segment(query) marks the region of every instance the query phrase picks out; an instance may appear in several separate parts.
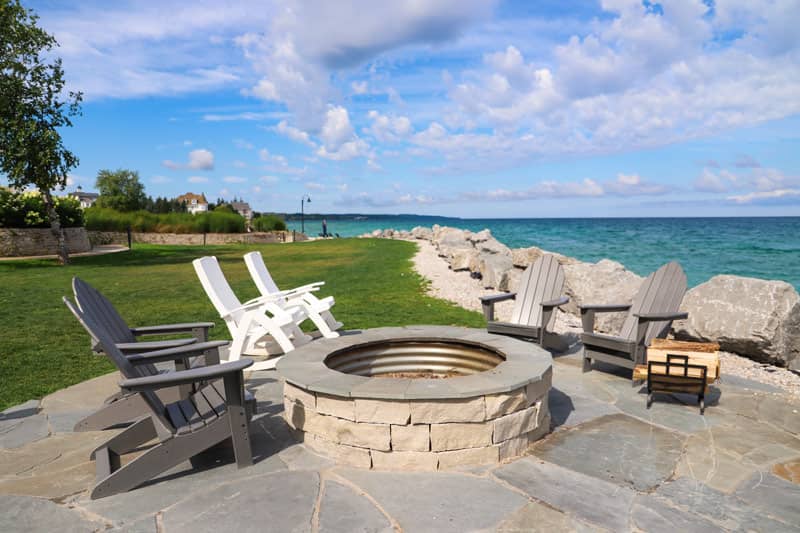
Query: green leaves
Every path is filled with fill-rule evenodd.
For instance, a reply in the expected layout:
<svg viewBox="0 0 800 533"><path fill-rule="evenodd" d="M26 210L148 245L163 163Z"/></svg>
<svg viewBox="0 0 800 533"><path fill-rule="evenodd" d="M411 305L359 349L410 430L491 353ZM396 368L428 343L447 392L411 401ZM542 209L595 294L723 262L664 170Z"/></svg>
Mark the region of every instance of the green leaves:
<svg viewBox="0 0 800 533"><path fill-rule="evenodd" d="M100 194L96 202L98 207L110 208L123 212L137 211L145 208L147 204L147 198L144 192L144 186L139 180L139 172L126 169L120 169L113 171L104 169L98 172L95 186Z"/></svg>

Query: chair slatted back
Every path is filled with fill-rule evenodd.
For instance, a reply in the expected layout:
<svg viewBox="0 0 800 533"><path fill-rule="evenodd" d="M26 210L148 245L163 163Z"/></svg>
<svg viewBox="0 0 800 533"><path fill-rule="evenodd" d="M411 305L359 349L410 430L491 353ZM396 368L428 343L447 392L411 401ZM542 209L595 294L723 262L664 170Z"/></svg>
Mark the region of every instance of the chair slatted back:
<svg viewBox="0 0 800 533"><path fill-rule="evenodd" d="M95 320L93 315L83 312L79 305L75 305L64 296L62 300L93 340L93 341L118 368L123 375L127 378L145 377L146 376L157 375L160 371L152 364L144 364L136 366L131 365L125 358L126 366L122 369L113 358L102 348L96 331L104 327L100 323ZM108 335L108 330L102 329L113 344L116 341ZM89 323L96 325L90 328Z"/></svg>
<svg viewBox="0 0 800 533"><path fill-rule="evenodd" d="M115 343L124 343L135 342L135 337L126 322L119 314L109 300L96 289L78 277L73 277L72 284L74 296L79 309L93 321L102 327Z"/></svg>
<svg viewBox="0 0 800 533"><path fill-rule="evenodd" d="M664 265L646 278L633 300L629 314L620 332L620 337L635 341L637 333L637 318L633 315L641 313L655 313L678 312L687 287L687 277L678 262L671 262ZM667 320L650 323L645 336L645 345L649 345L650 341L654 338L666 336L673 321Z"/></svg>
<svg viewBox="0 0 800 533"><path fill-rule="evenodd" d="M527 326L539 326L542 316L541 302L552 300L562 296L565 278L563 268L553 254L544 254L535 262L524 271L521 277L515 300L515 304L510 322ZM549 323L544 326L551 329L555 320L554 313Z"/></svg>
<svg viewBox="0 0 800 533"><path fill-rule="evenodd" d="M263 260L262 254L257 251L244 254L244 259L249 272L254 282L262 295L267 295L276 293L280 291L270 274Z"/></svg>
<svg viewBox="0 0 800 533"><path fill-rule="evenodd" d="M192 263L203 288L217 311L224 319L232 335L236 333L236 326L244 314L241 310L228 315L231 310L241 306L241 302L236 296L226 279L220 267L217 259L213 255L195 259Z"/></svg>

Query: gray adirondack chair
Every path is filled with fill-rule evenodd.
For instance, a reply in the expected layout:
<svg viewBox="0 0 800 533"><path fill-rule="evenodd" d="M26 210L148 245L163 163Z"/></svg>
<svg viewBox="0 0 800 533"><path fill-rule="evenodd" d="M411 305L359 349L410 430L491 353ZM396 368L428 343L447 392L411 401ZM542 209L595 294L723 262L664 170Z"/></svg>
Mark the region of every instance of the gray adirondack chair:
<svg viewBox="0 0 800 533"><path fill-rule="evenodd" d="M653 338L664 338L668 334L673 320L688 318L688 313L678 311L687 287L687 278L678 262L671 262L664 265L645 279L631 304L621 304L599 305L585 304L580 306L583 331L581 338L583 345L583 372L592 370L592 362L596 360L632 369L637 365L645 363L646 348ZM618 336L607 335L594 332L595 313L628 311L628 315Z"/></svg>
<svg viewBox="0 0 800 533"><path fill-rule="evenodd" d="M96 289L78 277L74 277L72 281L73 292L77 303L80 309L108 332L118 349L124 353L139 353L151 350L157 350L186 345L196 342L204 342L208 340L208 330L214 326L214 322L203 322L160 325L130 328L119 314L111 302ZM137 337L152 335L170 335L188 333L192 337L177 339L150 341L139 341ZM93 338L92 348L95 352L99 352L97 341Z"/></svg>
<svg viewBox="0 0 800 533"><path fill-rule="evenodd" d="M91 498L96 499L133 489L164 472L230 438L238 468L249 466L253 463L249 431L249 421L245 403L243 370L253 364L251 359L241 359L237 361L166 373L124 379L119 386L128 393L139 395L148 409L148 414L94 450L91 455L96 464L96 483L91 492ZM139 373L134 361L122 354L110 337L87 317L76 310L80 318L95 334L102 349L117 364L124 376L133 376ZM197 393L176 402L166 403L155 393L162 388L172 388L184 384L195 384L199 386ZM123 466L120 457L156 438L159 442Z"/></svg>
<svg viewBox="0 0 800 533"><path fill-rule="evenodd" d="M187 369L191 367L190 359L202 357L202 362L207 366L219 363L219 348L228 345L227 341L209 341L155 350L146 351L139 354L123 354L134 366L136 373L126 373L127 367L120 367L112 356L103 350L101 345L97 345L115 365L125 378L135 378L165 374L171 370L159 370L155 364L172 362L177 370ZM100 409L78 421L74 427L74 431L94 431L108 429L129 424L150 411L140 394L133 394L122 390L105 400L104 404ZM99 343L98 336L100 331L113 342L113 336L95 320L94 316L81 310L64 296L62 300L93 340ZM184 384L176 387L160 389L157 393L163 402L172 402L187 398L197 390L190 385ZM255 406L255 399L248 395L248 405Z"/></svg>
<svg viewBox="0 0 800 533"><path fill-rule="evenodd" d="M563 267L553 255L545 254L525 270L521 277L517 292L506 293L482 297L481 301L484 315L487 320L488 332L534 339L541 345L559 351L567 350L567 345L560 337L549 331L555 322L554 309L569 302L569 298L563 295L564 277ZM494 303L514 298L515 305L509 322L494 321Z"/></svg>

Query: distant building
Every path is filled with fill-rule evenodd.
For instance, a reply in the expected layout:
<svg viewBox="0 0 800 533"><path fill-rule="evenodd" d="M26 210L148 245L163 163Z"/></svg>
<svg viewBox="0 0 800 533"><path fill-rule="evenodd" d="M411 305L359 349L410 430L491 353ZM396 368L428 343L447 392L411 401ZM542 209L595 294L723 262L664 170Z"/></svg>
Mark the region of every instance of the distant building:
<svg viewBox="0 0 800 533"><path fill-rule="evenodd" d="M187 211L192 214L202 213L208 211L208 202L203 194L198 195L190 192L177 197L176 201L185 203L187 207Z"/></svg>
<svg viewBox="0 0 800 533"><path fill-rule="evenodd" d="M239 214L249 221L252 219L253 215L251 208L247 202L235 201L231 203L231 207Z"/></svg>
<svg viewBox="0 0 800 533"><path fill-rule="evenodd" d="M99 196L99 193L86 192L82 191L80 186L74 191L67 195L75 198L79 201L81 208L85 209L92 206L96 201Z"/></svg>

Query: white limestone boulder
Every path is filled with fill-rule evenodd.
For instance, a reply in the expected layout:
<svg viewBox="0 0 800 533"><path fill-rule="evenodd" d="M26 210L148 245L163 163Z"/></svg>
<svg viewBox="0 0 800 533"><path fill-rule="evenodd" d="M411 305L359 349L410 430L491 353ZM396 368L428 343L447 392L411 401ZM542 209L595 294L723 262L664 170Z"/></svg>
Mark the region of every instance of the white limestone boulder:
<svg viewBox="0 0 800 533"><path fill-rule="evenodd" d="M718 342L722 350L736 353L760 361L787 366L791 363L797 367L797 344L800 339L800 296L791 284L781 281L772 281L729 275L718 275L690 290L683 299L682 310L689 312L689 319L673 324L676 337L693 340Z"/></svg>
<svg viewBox="0 0 800 533"><path fill-rule="evenodd" d="M566 311L577 316L580 315L578 307L583 304L630 304L641 285L643 278L627 270L621 263L604 259L596 263L577 262L564 265L565 275L565 294L570 297L570 302L562 308ZM613 313L597 313L595 321L595 331L614 334L618 333L627 315L627 311Z"/></svg>
<svg viewBox="0 0 800 533"><path fill-rule="evenodd" d="M416 239L423 240L431 240L433 237L433 233L431 229L424 227L418 226L411 229L411 236Z"/></svg>

